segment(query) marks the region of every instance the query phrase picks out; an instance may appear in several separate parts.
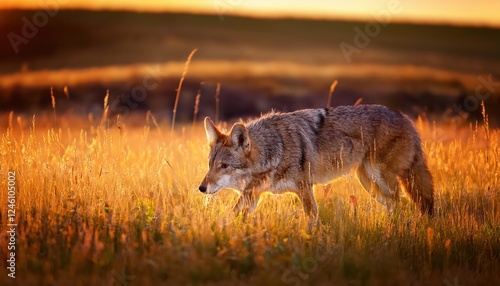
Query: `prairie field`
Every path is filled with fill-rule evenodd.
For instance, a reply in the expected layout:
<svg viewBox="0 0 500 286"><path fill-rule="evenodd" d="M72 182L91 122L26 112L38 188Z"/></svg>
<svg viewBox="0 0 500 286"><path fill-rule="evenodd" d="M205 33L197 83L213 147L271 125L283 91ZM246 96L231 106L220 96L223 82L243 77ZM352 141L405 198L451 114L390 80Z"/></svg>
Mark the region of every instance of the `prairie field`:
<svg viewBox="0 0 500 286"><path fill-rule="evenodd" d="M0 34L5 35L0 48L0 285L443 285L447 286L500 285L500 31L499 27L450 25L438 22L397 21L375 24L372 18L261 18L228 13L224 15L171 11L88 10L62 6L41 25L45 12L38 7L0 9ZM435 217L423 216L404 193L394 213L389 215L384 207L369 196L353 174L314 188L319 210L319 222L310 228L299 199L293 194L264 194L256 211L246 219L232 213L239 194L225 189L214 195L203 195L197 188L208 170L208 147L201 119L209 114L226 131L238 118L249 119L272 110L284 111L354 104L383 104L411 116L420 133L435 187ZM230 1L236 10L257 1ZM426 18L438 9L425 9L422 17ZM325 12L327 1L307 1L320 3ZM26 35L30 25L37 30Z"/></svg>
<svg viewBox="0 0 500 286"><path fill-rule="evenodd" d="M415 123L422 136L426 155L435 184L436 215L433 219L420 215L413 203L404 195L392 216L365 192L354 176L346 176L326 185L314 186L319 209L319 222L310 232L299 200L293 194L265 195L256 211L245 221L231 212L238 195L229 189L212 196L203 195L196 188L207 170L208 149L202 124L179 124L172 133L168 122L158 122L149 114L140 120L129 118L122 121L50 115L32 117L11 115L2 128L0 145L1 201L7 202L7 173L15 172L15 205L0 204L0 255L2 259L0 285L318 285L491 285L500 279L500 132L488 126L487 115L481 122L460 127L417 119ZM15 208L16 237L15 254L16 265L15 280L6 276L8 235L8 211Z"/></svg>

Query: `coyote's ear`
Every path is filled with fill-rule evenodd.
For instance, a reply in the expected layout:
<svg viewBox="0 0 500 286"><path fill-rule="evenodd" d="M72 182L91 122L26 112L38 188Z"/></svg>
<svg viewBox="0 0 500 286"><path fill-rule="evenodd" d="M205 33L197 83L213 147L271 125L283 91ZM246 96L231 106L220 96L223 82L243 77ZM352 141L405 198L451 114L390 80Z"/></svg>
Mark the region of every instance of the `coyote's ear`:
<svg viewBox="0 0 500 286"><path fill-rule="evenodd" d="M206 117L204 121L204 125L206 133L208 144L209 142L210 147L214 147L218 141L222 136L222 134L217 128L213 122L209 117Z"/></svg>
<svg viewBox="0 0 500 286"><path fill-rule="evenodd" d="M234 146L237 151L240 147L244 153L247 154L250 150L250 140L247 129L244 125L240 123L235 123L237 124L234 124L230 132L229 136L231 140L232 146Z"/></svg>

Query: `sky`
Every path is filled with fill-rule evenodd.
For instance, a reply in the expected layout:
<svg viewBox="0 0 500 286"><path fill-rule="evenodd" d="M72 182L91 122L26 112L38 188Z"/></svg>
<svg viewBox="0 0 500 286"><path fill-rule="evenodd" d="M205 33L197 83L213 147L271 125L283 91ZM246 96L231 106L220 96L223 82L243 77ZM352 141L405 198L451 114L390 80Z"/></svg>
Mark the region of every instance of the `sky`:
<svg viewBox="0 0 500 286"><path fill-rule="evenodd" d="M373 20L378 14L390 15L391 19L395 21L433 23L449 23L461 25L482 25L500 27L500 0L479 0L475 1L465 0L359 0L355 1L341 0L301 0L297 1L285 0L139 0L36 0L1 0L0 9L17 8L24 8L39 9L46 5L56 5L61 9L72 8L136 10L141 11L153 11L157 12L166 11L217 14L221 16L234 14L239 15L274 17L296 17L342 19L350 19Z"/></svg>

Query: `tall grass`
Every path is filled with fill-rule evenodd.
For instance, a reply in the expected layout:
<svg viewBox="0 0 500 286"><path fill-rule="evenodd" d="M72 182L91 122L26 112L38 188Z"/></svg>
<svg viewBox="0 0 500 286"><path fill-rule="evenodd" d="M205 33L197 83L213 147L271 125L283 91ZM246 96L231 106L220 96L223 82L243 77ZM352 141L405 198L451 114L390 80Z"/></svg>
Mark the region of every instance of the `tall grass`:
<svg viewBox="0 0 500 286"><path fill-rule="evenodd" d="M161 131L169 131L169 126L158 124L152 131L147 124L143 128L129 129L126 124L107 129L88 123L84 126L73 126L65 130L48 128L51 124L33 116L32 125L23 137L19 127L11 127L2 133L0 142L1 174L6 177L7 170L17 170L17 271L15 281L7 277L3 267L0 284L13 283L20 285L53 284L94 285L124 285L119 280L125 276L128 285L242 284L301 285L444 285L458 281L459 285L488 285L500 279L500 165L500 131L473 127L454 131L445 126L432 126L426 122L419 123L429 164L436 186L436 217L432 219L420 216L417 209L404 197L393 216L388 216L384 207L373 201L351 175L323 188L317 185L315 193L319 205L320 224L310 233L306 232L307 221L297 198L291 195L265 195L253 216L245 223L230 211L238 196L231 191L222 191L206 204L205 196L196 190L206 171L208 150L201 125L194 125L192 132L175 132L168 141L162 140ZM0 204L2 231L0 250L3 256L6 252L6 204ZM6 196L6 180L1 179L1 195Z"/></svg>
<svg viewBox="0 0 500 286"><path fill-rule="evenodd" d="M331 102L333 94L334 91L338 83L338 81L336 80L331 84L328 96L327 104L326 106L327 108L331 107Z"/></svg>
<svg viewBox="0 0 500 286"><path fill-rule="evenodd" d="M183 83L185 78L186 77L190 62L195 53L196 53L197 49L193 49L195 50L192 50L187 59L184 68L182 75L179 81L179 84L177 88L175 100L173 110L172 121L171 130L171 134L173 134L175 126L176 117L178 104L182 88Z"/></svg>

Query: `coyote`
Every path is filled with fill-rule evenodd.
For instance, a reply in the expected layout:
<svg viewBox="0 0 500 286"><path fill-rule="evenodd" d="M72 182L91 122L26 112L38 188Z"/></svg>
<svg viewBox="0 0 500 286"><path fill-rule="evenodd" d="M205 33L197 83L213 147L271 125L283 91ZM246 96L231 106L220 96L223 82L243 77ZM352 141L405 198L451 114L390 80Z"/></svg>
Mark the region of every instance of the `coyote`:
<svg viewBox="0 0 500 286"><path fill-rule="evenodd" d="M222 133L208 116L204 122L207 139L210 146L209 161L209 171L198 188L202 193L213 194L224 188L230 188L239 191L241 195L234 208L236 214L243 212L244 217L253 212L257 206L261 192L268 191L274 193L293 192L301 199L305 214L313 218L317 218L317 207L312 188L313 184L326 183L353 170L363 187L378 201L386 206L391 213L402 186L424 214L433 215L434 197L433 180L425 160L419 135L410 119L400 112L391 110L382 105L361 105L357 106L342 106L334 108L308 109L287 113L272 112L260 118L245 124L235 123L228 134Z"/></svg>

